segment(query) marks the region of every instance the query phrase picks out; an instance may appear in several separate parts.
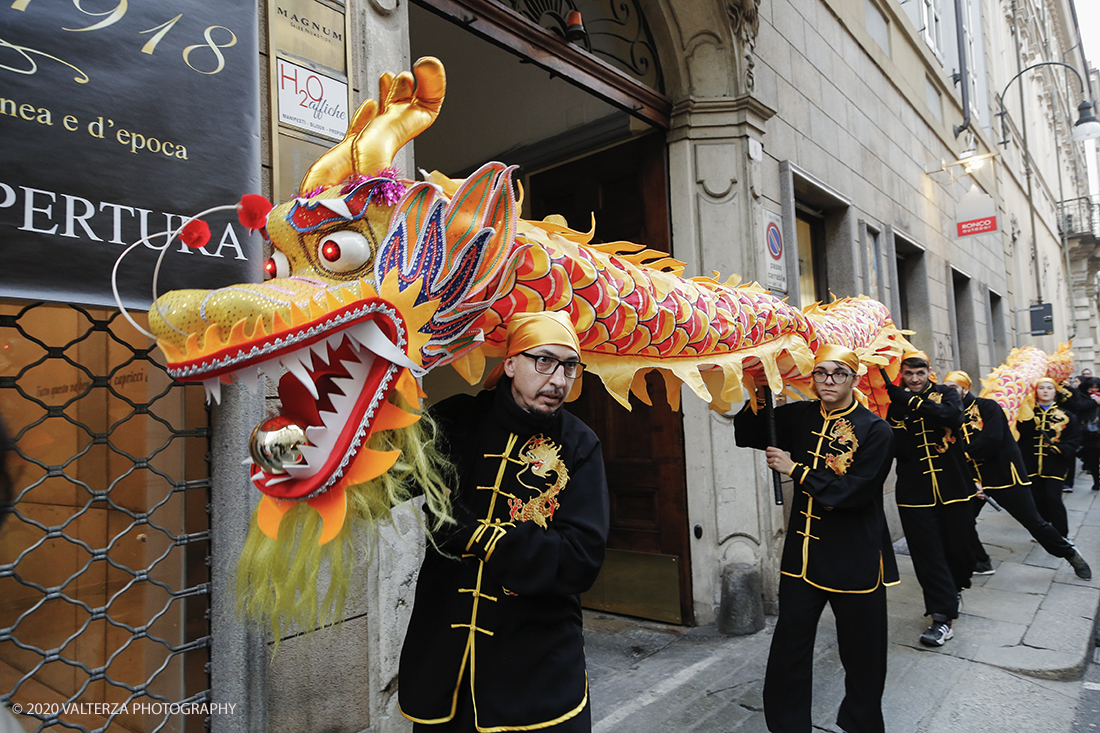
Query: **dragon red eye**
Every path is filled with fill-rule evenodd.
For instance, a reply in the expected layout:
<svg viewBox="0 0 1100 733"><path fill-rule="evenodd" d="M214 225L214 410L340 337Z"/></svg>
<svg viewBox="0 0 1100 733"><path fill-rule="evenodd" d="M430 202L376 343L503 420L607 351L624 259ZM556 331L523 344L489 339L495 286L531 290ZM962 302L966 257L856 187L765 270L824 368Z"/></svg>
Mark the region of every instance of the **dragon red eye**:
<svg viewBox="0 0 1100 733"><path fill-rule="evenodd" d="M290 264L288 259L285 254L276 249L265 263L264 267L266 279L285 278L290 276Z"/></svg>
<svg viewBox="0 0 1100 733"><path fill-rule="evenodd" d="M371 246L366 238L358 232L351 230L343 230L328 233L318 243L316 252L319 263L324 269L337 273L347 273L357 270L367 264L372 258Z"/></svg>

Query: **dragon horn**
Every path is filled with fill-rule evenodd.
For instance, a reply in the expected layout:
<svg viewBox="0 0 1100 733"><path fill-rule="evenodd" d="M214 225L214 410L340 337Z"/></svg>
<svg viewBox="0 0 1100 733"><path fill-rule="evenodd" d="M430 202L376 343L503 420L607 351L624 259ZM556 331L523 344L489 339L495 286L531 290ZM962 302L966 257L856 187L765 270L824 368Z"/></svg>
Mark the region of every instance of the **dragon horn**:
<svg viewBox="0 0 1100 733"><path fill-rule="evenodd" d="M300 193L304 194L318 187L338 184L354 173L371 176L392 165L393 159L402 147L430 126L438 116L445 96L446 76L442 63L434 57L423 57L415 63L412 70L397 75L383 74L380 80L380 103L368 99L358 109L343 140L314 163L301 182Z"/></svg>

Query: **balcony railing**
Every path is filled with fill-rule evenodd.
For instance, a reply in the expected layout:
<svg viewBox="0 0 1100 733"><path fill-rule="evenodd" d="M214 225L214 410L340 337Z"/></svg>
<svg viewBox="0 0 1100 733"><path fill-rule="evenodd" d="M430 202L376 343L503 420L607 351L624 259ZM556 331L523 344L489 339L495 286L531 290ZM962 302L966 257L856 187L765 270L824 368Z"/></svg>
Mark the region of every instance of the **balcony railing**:
<svg viewBox="0 0 1100 733"><path fill-rule="evenodd" d="M1067 238L1078 238L1088 236L1096 237L1100 229L1100 195L1090 197L1080 197L1064 201L1060 203L1061 217L1061 229Z"/></svg>

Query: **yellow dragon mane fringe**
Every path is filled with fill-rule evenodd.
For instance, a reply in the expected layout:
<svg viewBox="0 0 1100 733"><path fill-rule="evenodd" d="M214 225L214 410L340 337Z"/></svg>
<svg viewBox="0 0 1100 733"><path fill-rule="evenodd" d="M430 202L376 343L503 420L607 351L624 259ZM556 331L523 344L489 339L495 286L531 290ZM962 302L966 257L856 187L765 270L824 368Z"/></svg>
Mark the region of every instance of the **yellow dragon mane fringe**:
<svg viewBox="0 0 1100 733"><path fill-rule="evenodd" d="M436 425L427 414L422 414L420 420L408 427L374 434L367 447L381 451L401 450L401 456L391 470L373 480L347 487L347 518L339 534L331 541L319 546L322 525L321 516L304 502L299 502L284 514L277 539L271 539L257 526L255 512L236 570L237 613L244 621L269 626L276 646L291 626L309 631L341 620L357 563L348 561L355 552L356 537L366 537L361 547L368 562L380 523L392 523L392 508L422 493L427 506L430 530L454 522L446 489L455 470L435 447ZM319 588L323 568L330 576L323 598ZM390 400L411 411L396 392Z"/></svg>

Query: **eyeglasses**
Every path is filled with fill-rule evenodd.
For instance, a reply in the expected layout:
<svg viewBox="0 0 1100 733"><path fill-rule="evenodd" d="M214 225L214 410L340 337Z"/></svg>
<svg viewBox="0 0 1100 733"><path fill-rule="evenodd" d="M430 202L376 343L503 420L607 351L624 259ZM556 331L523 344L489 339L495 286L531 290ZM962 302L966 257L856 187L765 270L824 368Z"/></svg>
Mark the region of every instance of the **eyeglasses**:
<svg viewBox="0 0 1100 733"><path fill-rule="evenodd" d="M820 370L815 370L811 372L814 382L821 383L825 383L831 379L832 383L837 384L843 384L854 374L844 371L838 371L831 373Z"/></svg>
<svg viewBox="0 0 1100 733"><path fill-rule="evenodd" d="M519 352L523 355L533 360L536 372L545 375L551 375L555 373L559 366L562 368L564 376L569 379L574 379L581 375L586 365L579 361L572 360L568 361L560 360L550 356L532 354L525 352Z"/></svg>

